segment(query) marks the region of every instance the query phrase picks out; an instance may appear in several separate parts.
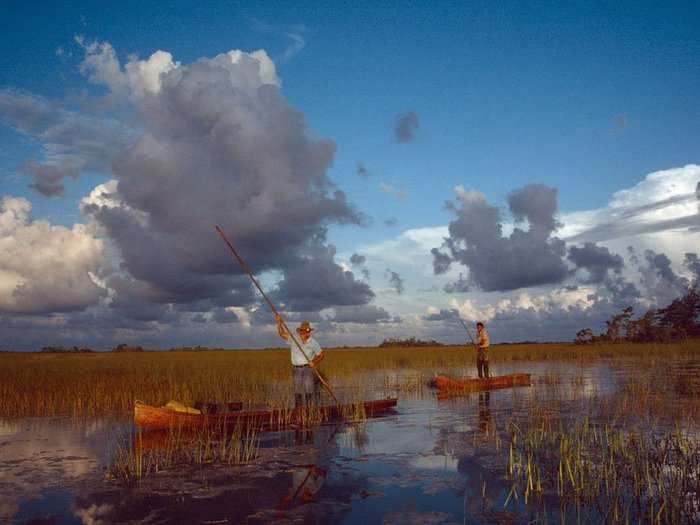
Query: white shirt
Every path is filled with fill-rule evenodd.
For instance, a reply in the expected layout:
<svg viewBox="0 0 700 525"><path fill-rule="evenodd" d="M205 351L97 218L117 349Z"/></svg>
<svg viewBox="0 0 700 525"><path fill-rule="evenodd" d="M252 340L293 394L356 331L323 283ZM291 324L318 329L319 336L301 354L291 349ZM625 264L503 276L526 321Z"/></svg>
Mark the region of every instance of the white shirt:
<svg viewBox="0 0 700 525"><path fill-rule="evenodd" d="M309 338L305 343L302 342L301 337L297 335L295 338L302 348L309 360L313 360L314 358L322 353L322 349L318 343L313 338ZM309 364L297 345L290 336L289 342L290 346L291 362L293 366L301 366Z"/></svg>

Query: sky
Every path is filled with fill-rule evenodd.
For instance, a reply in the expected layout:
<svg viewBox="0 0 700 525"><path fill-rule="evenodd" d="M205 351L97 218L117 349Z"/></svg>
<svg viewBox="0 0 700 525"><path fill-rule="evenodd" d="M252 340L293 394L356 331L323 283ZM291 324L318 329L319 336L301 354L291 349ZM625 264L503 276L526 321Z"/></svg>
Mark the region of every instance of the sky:
<svg viewBox="0 0 700 525"><path fill-rule="evenodd" d="M118 6L81 2L35 5L4 1L0 63L0 349L34 350L50 344L108 349L123 342L155 349L197 345L232 348L278 346L271 315L212 227L220 223L290 322L311 321L322 345L374 345L389 337L415 337L453 343L465 340L458 318L487 322L493 341L572 340L579 328L603 329L605 319L629 304L639 313L668 304L698 278L700 235L700 40L697 36L700 8L692 2L543 3L494 2L336 3L158 3L121 2Z"/></svg>

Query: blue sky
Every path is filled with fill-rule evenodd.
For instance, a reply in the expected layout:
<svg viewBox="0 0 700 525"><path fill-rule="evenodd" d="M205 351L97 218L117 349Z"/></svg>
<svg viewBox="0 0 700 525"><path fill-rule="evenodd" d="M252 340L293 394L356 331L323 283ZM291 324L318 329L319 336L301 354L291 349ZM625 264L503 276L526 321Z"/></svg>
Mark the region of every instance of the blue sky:
<svg viewBox="0 0 700 525"><path fill-rule="evenodd" d="M330 225L327 238L337 246L339 257L401 239L404 233L431 227L444 227L456 217L442 205L455 197L455 186L476 190L508 216L506 201L511 191L536 182L556 189L560 214L607 208L615 192L635 187L649 174L699 163L700 129L699 7L693 3L578 3L543 2L538 4L478 2L465 5L440 2L319 5L315 3L175 3L144 6L137 2L122 2L116 7L85 3L31 5L9 2L2 20L4 38L0 44L0 88L44 98L59 108L133 123L133 109L122 104L96 110L107 89L89 82L79 68L87 53L74 39L81 34L87 42L109 42L124 67L132 54L143 60L162 49L183 65L235 49L251 52L263 48L275 64L283 98L304 117L312 136L333 140L336 150L326 174L370 220L368 227ZM109 169L85 169L77 179L66 178L64 194L48 198L27 187L30 179L21 168L30 160L41 160L41 138L20 133L7 119L0 127L0 181L3 195L26 198L31 204L31 217L67 227L88 221L77 205L96 185L114 178ZM391 263L376 255L370 283L377 296L373 303L396 315L410 315L411 291L422 287L423 269L401 268L408 290L399 303L380 292L382 267ZM392 130L396 117L412 110L420 123L412 140L399 143ZM402 200L380 190L380 183L406 193ZM668 254L680 276L684 252ZM439 309L447 305L448 297L429 299ZM367 167L369 177L357 176L358 162ZM683 237L691 246L698 234L689 231ZM5 312L16 321L18 312ZM383 224L394 217L394 227Z"/></svg>

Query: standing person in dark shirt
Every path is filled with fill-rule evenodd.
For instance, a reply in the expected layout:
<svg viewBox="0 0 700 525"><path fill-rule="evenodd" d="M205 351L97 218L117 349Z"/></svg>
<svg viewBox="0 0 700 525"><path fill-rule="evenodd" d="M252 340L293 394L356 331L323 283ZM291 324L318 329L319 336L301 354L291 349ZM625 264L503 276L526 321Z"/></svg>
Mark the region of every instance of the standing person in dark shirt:
<svg viewBox="0 0 700 525"><path fill-rule="evenodd" d="M489 335L482 322L477 322L477 339L476 343L477 349L477 367L478 377L488 379L490 378L489 370L488 351L490 344Z"/></svg>

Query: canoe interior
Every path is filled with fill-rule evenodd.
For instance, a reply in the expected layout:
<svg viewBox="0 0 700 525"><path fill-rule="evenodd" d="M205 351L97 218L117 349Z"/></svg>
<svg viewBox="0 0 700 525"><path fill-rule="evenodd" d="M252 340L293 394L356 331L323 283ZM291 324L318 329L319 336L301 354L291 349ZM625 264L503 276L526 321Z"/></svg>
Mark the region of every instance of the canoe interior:
<svg viewBox="0 0 700 525"><path fill-rule="evenodd" d="M521 373L501 376L497 376L486 379L471 378L463 379L455 379L440 375L437 376L431 380L430 386L438 389L439 394L476 392L481 391L526 386L530 386L531 382L531 378L530 374Z"/></svg>
<svg viewBox="0 0 700 525"><path fill-rule="evenodd" d="M396 398L369 401L354 404L313 406L290 409L271 409L251 411L240 411L217 414L192 414L174 411L164 407L154 407L137 401L134 408L134 419L137 426L151 430L161 430L175 428L192 428L229 429L236 426L247 427L254 427L260 430L275 430L298 426L320 424L339 419L357 419L363 417L372 417L392 409L398 403Z"/></svg>

